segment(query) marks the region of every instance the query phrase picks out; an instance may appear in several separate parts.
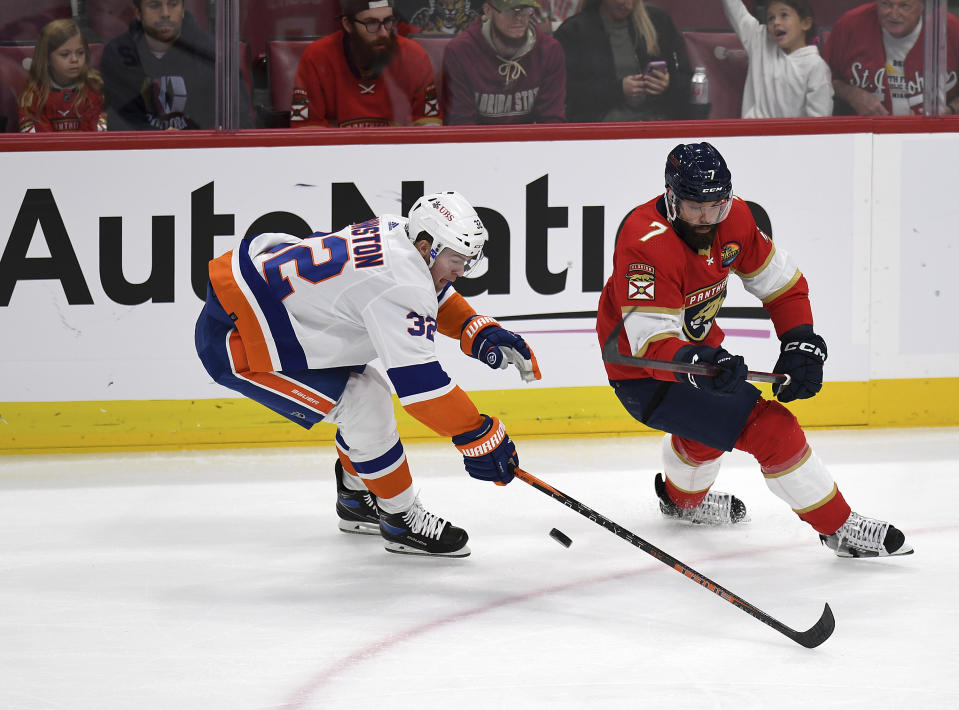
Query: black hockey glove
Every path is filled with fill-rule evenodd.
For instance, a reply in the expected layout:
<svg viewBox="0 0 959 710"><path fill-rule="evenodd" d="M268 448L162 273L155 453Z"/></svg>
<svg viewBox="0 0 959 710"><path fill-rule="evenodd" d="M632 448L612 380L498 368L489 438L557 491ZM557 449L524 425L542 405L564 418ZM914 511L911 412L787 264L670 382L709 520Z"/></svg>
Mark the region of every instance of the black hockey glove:
<svg viewBox="0 0 959 710"><path fill-rule="evenodd" d="M823 365L827 358L827 348L823 338L815 334L811 325L800 325L781 335L781 353L774 367L774 373L789 375L791 379L787 385L773 385L773 392L779 401L784 403L799 399L811 398L821 390L823 381Z"/></svg>
<svg viewBox="0 0 959 710"><path fill-rule="evenodd" d="M474 316L465 323L461 335L461 347L465 353L485 363L493 369L505 369L511 363L515 365L523 381L528 383L542 378L536 358L531 349L522 337L500 326L496 320L487 316Z"/></svg>
<svg viewBox="0 0 959 710"><path fill-rule="evenodd" d="M465 469L470 476L480 480L496 482L501 485L508 484L514 477L513 470L518 466L519 462L515 446L506 432L505 427L499 419L483 415L483 424L475 430L452 437L453 443L463 456Z"/></svg>
<svg viewBox="0 0 959 710"><path fill-rule="evenodd" d="M707 364L721 368L717 375L700 375L684 373L675 373L676 380L686 382L703 391L725 396L735 393L746 381L748 369L742 356L734 356L724 349L705 346L688 345L681 348L672 359L678 362Z"/></svg>

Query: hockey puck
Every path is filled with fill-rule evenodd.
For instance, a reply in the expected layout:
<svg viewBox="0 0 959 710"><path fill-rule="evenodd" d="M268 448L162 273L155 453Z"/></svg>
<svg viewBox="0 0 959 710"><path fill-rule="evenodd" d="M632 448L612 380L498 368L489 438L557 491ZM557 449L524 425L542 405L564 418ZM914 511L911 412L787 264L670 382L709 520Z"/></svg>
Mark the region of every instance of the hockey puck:
<svg viewBox="0 0 959 710"><path fill-rule="evenodd" d="M549 532L549 536L560 544L567 548L571 547L572 539L559 530L554 528Z"/></svg>

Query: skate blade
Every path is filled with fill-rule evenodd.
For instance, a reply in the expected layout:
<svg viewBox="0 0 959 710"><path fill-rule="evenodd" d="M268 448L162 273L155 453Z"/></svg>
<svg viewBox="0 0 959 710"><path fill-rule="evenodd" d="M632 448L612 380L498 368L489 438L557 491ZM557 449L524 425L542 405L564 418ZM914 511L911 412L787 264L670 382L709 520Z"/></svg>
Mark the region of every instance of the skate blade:
<svg viewBox="0 0 959 710"><path fill-rule="evenodd" d="M395 542L385 541L385 549L390 552L398 554L433 557L441 557L462 558L470 555L471 551L467 545L457 550L449 552L431 552L399 543Z"/></svg>
<svg viewBox="0 0 959 710"><path fill-rule="evenodd" d="M368 535L380 535L380 529L378 524L368 523L360 521L350 521L341 519L338 526L341 531L348 533Z"/></svg>
<svg viewBox="0 0 959 710"><path fill-rule="evenodd" d="M882 554L870 551L866 552L862 551L837 551L836 555L841 558L850 559L870 559L909 555L914 553L914 549L910 546L905 544L894 552L887 554Z"/></svg>

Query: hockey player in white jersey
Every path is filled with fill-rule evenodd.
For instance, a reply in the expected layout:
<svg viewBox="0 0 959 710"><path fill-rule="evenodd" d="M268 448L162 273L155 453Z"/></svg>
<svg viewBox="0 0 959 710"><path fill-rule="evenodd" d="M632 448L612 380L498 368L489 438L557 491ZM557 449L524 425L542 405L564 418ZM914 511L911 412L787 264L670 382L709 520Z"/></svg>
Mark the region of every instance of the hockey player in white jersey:
<svg viewBox="0 0 959 710"><path fill-rule="evenodd" d="M477 314L451 284L481 262L488 233L472 206L459 193L447 192L423 196L410 208L409 219L387 214L330 234L316 234L304 239L274 232L244 239L237 248L211 261L207 300L196 326L196 346L201 360L213 379L307 428L320 421L336 424L338 513L343 531L382 535L390 552L461 557L469 555L467 532L426 510L418 499L394 417L389 383L369 362L379 357L405 411L441 435L451 437L471 477L508 484L519 459L501 420L480 413L465 392L452 382L436 358L434 339L436 332L458 339L464 352L498 369L513 364L525 382L541 378L535 355L521 337L501 327L494 319Z"/></svg>

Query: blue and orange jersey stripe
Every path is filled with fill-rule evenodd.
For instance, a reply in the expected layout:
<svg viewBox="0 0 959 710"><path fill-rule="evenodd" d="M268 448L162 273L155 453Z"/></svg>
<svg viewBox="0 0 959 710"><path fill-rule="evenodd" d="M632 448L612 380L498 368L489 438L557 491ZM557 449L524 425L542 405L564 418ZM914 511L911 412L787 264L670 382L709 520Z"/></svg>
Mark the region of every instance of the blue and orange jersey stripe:
<svg viewBox="0 0 959 710"><path fill-rule="evenodd" d="M284 370L295 371L308 369L306 356L293 328L292 322L284 306L258 271L248 253L252 239L248 237L234 250L210 262L209 272L211 284L221 304L234 321L244 342L251 370L261 372Z"/></svg>

